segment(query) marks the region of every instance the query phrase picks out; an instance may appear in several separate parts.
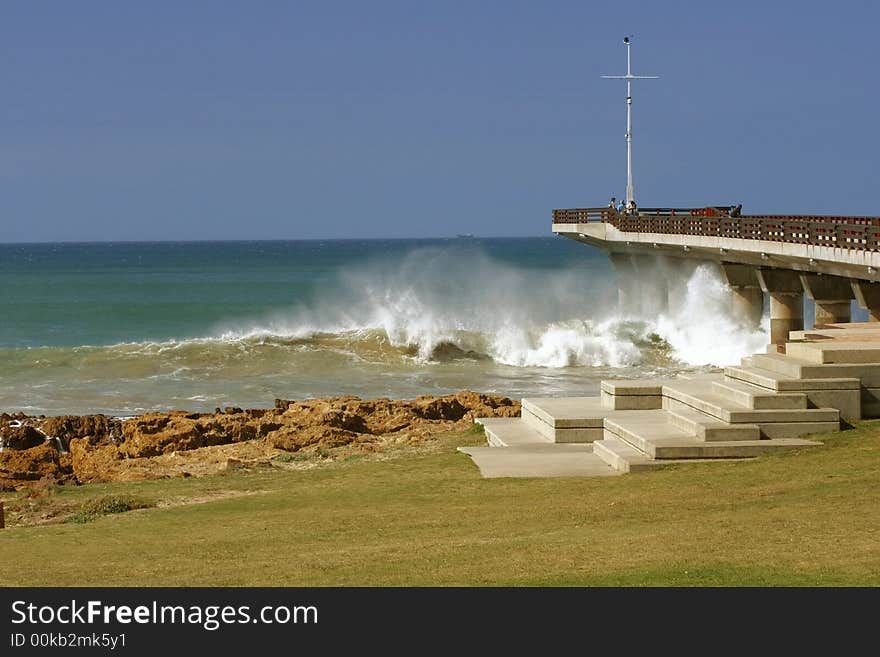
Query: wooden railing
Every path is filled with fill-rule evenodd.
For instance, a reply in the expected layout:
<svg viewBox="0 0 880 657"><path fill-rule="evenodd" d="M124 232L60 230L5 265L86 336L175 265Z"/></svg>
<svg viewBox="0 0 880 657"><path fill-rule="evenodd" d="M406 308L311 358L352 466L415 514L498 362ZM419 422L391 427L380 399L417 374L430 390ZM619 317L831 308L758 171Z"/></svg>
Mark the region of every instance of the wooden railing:
<svg viewBox="0 0 880 657"><path fill-rule="evenodd" d="M728 207L712 206L703 208L646 208L633 212L618 212L608 207L553 210L553 224L605 222L624 232L690 235L759 240L872 251L880 251L880 217L854 217L799 215L762 215L730 216Z"/></svg>

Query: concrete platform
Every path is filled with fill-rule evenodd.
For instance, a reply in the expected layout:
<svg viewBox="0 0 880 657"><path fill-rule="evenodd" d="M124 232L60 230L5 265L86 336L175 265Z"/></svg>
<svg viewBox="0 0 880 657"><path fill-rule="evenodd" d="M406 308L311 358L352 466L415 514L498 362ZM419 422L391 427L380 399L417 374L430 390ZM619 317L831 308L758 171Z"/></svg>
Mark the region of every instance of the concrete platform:
<svg viewBox="0 0 880 657"><path fill-rule="evenodd" d="M606 422L606 438L613 437L623 441L651 459L686 459L747 458L782 449L813 446L821 444L817 442L798 438L789 438L719 441L702 441L671 423L665 410L633 414L629 417Z"/></svg>
<svg viewBox="0 0 880 657"><path fill-rule="evenodd" d="M846 363L853 364L880 363L880 344L876 342L839 341L833 340L821 342L794 342L786 344L786 354L812 363L821 364Z"/></svg>
<svg viewBox="0 0 880 657"><path fill-rule="evenodd" d="M664 411L647 411L632 415L626 418L606 421L606 438L616 438L627 443L651 459L662 458L659 447L666 444L679 444L684 443L706 445L704 441L699 441L691 434L677 427L668 421L668 414Z"/></svg>
<svg viewBox="0 0 880 657"><path fill-rule="evenodd" d="M724 372L725 376L769 389L782 392L789 392L813 390L858 390L860 386L860 380L854 377L834 378L805 379L794 378L771 370L747 365L725 367Z"/></svg>
<svg viewBox="0 0 880 657"><path fill-rule="evenodd" d="M715 392L753 410L782 409L802 409L807 408L807 396L800 392L782 392L771 390L745 382L727 379L713 382L713 388Z"/></svg>
<svg viewBox="0 0 880 657"><path fill-rule="evenodd" d="M591 445L532 444L506 448L490 447L459 447L458 451L470 456L479 469L482 476L486 478L513 477L599 477L621 475L621 471L616 470L594 453Z"/></svg>
<svg viewBox="0 0 880 657"><path fill-rule="evenodd" d="M830 341L848 342L849 341L876 342L880 341L880 323L876 322L870 323L829 324L807 330L789 332L789 339L793 341L815 341L819 342Z"/></svg>
<svg viewBox="0 0 880 657"><path fill-rule="evenodd" d="M594 443L593 448L595 455L615 471L622 473L626 473L650 470L662 467L663 464L651 458L628 443L610 434L608 437Z"/></svg>
<svg viewBox="0 0 880 657"><path fill-rule="evenodd" d="M640 410L659 409L662 405L662 382L655 379L633 379L631 380L602 380L601 385L601 393L602 405L613 410Z"/></svg>
<svg viewBox="0 0 880 657"><path fill-rule="evenodd" d="M710 415L724 422L732 424L739 423L759 424L777 422L828 422L839 421L839 412L834 408L778 409L755 410L721 396L711 390L704 384L698 381L682 381L664 385L664 409L673 411L689 407Z"/></svg>
<svg viewBox="0 0 880 657"><path fill-rule="evenodd" d="M614 395L655 396L662 395L662 382L656 379L624 379L622 380L602 380L600 386L601 391Z"/></svg>
<svg viewBox="0 0 880 657"><path fill-rule="evenodd" d="M718 420L699 411L681 408L673 411L668 411L668 421L697 439L704 442L744 440L758 440L761 436L760 428L757 424L741 423L733 425Z"/></svg>
<svg viewBox="0 0 880 657"><path fill-rule="evenodd" d="M616 411L603 405L600 397L569 397L565 398L526 398L522 400L522 421L552 442L561 443L587 443L602 439L604 417L613 416Z"/></svg>
<svg viewBox="0 0 880 657"><path fill-rule="evenodd" d="M602 406L600 397L596 396L589 397L535 398L525 398L521 400L523 408L553 428L602 428L602 420L609 409Z"/></svg>
<svg viewBox="0 0 880 657"><path fill-rule="evenodd" d="M672 463L754 458L772 451L820 445L806 436L839 430L841 417L859 418L864 407L880 415L880 361L880 344L871 340L838 342L825 338L818 342L789 343L788 354L769 353L743 357L741 365L669 379L602 381L599 397L523 398L521 418L478 418L485 429L488 446L459 449L471 456L485 477L603 476L654 469ZM843 329L820 327L827 334ZM871 329L880 333L880 326L872 324Z"/></svg>
<svg viewBox="0 0 880 657"><path fill-rule="evenodd" d="M878 364L864 363L850 363L818 364L791 356L776 354L757 354L743 359L743 365L757 367L779 373L791 378L806 379L839 378L859 378L863 387L880 387L880 368Z"/></svg>
<svg viewBox="0 0 880 657"><path fill-rule="evenodd" d="M487 437L487 441L490 446L502 448L529 445L546 445L555 443L522 422L520 418L476 418L475 422L481 424Z"/></svg>
<svg viewBox="0 0 880 657"><path fill-rule="evenodd" d="M865 407L860 386L860 380L856 378L802 379L790 379L781 374L762 369L742 366L725 368L725 376L730 380L740 381L765 388L771 391L778 390L799 391L807 397L809 408L837 408L841 418L850 421L862 419Z"/></svg>

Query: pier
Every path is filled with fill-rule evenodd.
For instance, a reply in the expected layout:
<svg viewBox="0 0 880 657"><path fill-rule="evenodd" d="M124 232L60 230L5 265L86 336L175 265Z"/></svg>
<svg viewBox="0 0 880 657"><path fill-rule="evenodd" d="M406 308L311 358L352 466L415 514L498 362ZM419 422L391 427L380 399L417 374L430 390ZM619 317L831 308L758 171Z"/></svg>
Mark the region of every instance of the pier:
<svg viewBox="0 0 880 657"><path fill-rule="evenodd" d="M660 313L681 303L654 266L658 259L690 266L713 262L724 276L731 305L746 325L759 325L765 304L769 307L770 333L766 352L749 355L713 372L688 374L673 379L603 380L598 397L523 398L521 418L477 418L487 436L488 446L459 448L472 457L484 476L604 476L648 470L687 460L719 460L751 458L774 451L805 448L819 444L811 435L836 431L851 422L880 415L880 216L742 215L741 206L671 207L639 207L635 204L632 163L632 81L648 78L631 74L631 38L626 37L627 74L603 77L626 80L626 118L627 178L625 204L552 210L552 233L607 251L617 276L620 307L640 306L643 314ZM812 329L804 331L804 295L814 302ZM853 301L867 311L869 322L851 323Z"/></svg>
<svg viewBox="0 0 880 657"><path fill-rule="evenodd" d="M804 329L803 304L804 294L815 302L814 326L850 321L853 299L866 311L871 321L880 320L880 217L860 217L787 215L754 215L732 216L730 207L714 206L702 208L652 208L622 213L610 208L557 209L553 211L552 231L556 234L600 248L608 253L620 279L632 277L642 259L663 256L718 263L733 294L733 300L743 316L756 323L760 319L766 295L770 313L770 343L783 353L790 332Z"/></svg>
<svg viewBox="0 0 880 657"><path fill-rule="evenodd" d="M609 207L553 210L553 233L605 250L618 274L620 301L630 303L627 281L650 288L651 311L660 311L678 302L663 279L639 280L638 271L657 271L649 265L658 257L717 264L726 280L731 303L747 324L760 322L766 296L770 317L770 340L766 352L749 355L714 372L688 374L673 379L603 380L599 395L592 397L522 399L522 417L476 419L484 428L489 446L459 448L472 457L484 476L605 476L645 471L684 461L752 458L779 450L802 449L820 444L811 435L834 431L860 419L880 417L880 228L880 218L782 215L737 216L736 208L715 206L700 208L651 208L621 212ZM815 316L812 328L804 331L804 295L814 300ZM868 312L869 322L852 323L850 309L854 301Z"/></svg>

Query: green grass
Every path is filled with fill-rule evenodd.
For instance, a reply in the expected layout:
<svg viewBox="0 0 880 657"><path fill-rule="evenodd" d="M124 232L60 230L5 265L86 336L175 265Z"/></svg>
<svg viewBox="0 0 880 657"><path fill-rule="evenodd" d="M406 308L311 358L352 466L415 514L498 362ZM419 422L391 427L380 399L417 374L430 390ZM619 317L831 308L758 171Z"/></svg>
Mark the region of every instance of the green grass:
<svg viewBox="0 0 880 657"><path fill-rule="evenodd" d="M472 461L453 447L482 441L473 431L443 435L438 451L380 459L366 458L337 461L309 470L236 470L214 477L84 486L53 491L51 504L79 508L89 500L109 495L129 495L156 507L97 517L87 524L57 523L0 530L0 551L10 557L0 576L2 585L214 585L317 586L335 585L692 586L880 586L880 422L872 420L849 431L821 436L825 446L737 462L683 464L650 473L608 478L482 479ZM180 500L225 496L213 501L179 505Z"/></svg>

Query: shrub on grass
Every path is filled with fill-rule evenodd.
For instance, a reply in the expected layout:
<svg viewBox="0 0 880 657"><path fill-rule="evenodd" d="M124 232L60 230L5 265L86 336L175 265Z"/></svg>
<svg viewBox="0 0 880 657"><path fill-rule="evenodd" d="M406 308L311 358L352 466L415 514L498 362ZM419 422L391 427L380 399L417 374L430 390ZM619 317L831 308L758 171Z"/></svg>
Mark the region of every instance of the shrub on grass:
<svg viewBox="0 0 880 657"><path fill-rule="evenodd" d="M140 499L130 496L116 496L112 495L90 499L83 503L79 511L71 516L70 522L79 523L83 523L91 521L100 516L125 512L130 511L135 509L146 508L152 505Z"/></svg>
<svg viewBox="0 0 880 657"><path fill-rule="evenodd" d="M280 463L289 463L305 461L309 459L309 455L301 452L292 452L294 453L287 452L273 457L273 460Z"/></svg>

